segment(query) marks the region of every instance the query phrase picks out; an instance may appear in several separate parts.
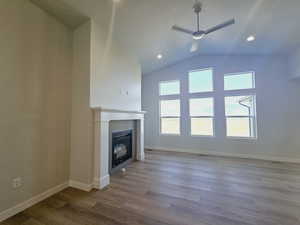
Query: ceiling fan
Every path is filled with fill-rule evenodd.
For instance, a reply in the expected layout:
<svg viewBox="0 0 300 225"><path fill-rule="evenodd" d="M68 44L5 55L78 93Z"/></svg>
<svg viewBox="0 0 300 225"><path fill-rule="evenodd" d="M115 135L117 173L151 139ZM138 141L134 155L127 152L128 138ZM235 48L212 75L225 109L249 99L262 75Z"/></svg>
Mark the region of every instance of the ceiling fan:
<svg viewBox="0 0 300 225"><path fill-rule="evenodd" d="M201 11L202 11L202 3L197 0L195 0L195 3L193 7L195 14L196 12L197 18L197 30L195 31L190 30L176 25L172 26L172 29L176 31L184 33L192 36L194 40L199 40L205 37L206 35L234 24L236 20L232 19L227 21L221 24L215 26L206 30L200 30L200 20L199 16ZM192 53L198 49L198 45L197 43L193 43L191 50Z"/></svg>

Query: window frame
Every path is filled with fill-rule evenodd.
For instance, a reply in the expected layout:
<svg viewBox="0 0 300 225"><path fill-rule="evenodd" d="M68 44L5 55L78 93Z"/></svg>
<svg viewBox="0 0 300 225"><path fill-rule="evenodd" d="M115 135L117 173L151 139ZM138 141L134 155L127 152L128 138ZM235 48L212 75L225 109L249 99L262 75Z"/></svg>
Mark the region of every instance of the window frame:
<svg viewBox="0 0 300 225"><path fill-rule="evenodd" d="M215 132L215 98L212 96L202 96L197 97L193 96L195 97L189 97L188 102L188 106L189 118L190 124L189 133L191 137L205 137L214 138L216 137ZM192 116L190 110L190 103L192 99L212 99L213 103L213 116ZM192 134L192 119L194 118L208 118L212 119L212 121L213 135L206 135ZM206 91L205 93L207 93ZM194 92L193 94L195 94Z"/></svg>
<svg viewBox="0 0 300 225"><path fill-rule="evenodd" d="M179 79L175 79L177 80L167 80L159 81L158 86L158 95L160 98L165 97L176 96L180 96L181 92L181 83ZM165 83L169 83L172 82L178 82L179 84L179 93L177 94L161 95L161 84Z"/></svg>
<svg viewBox="0 0 300 225"><path fill-rule="evenodd" d="M163 98L159 99L159 135L162 136L181 136L181 101L179 97L175 98ZM173 100L178 100L179 102L179 109L180 111L179 116L161 116L161 102L164 101L171 101ZM170 118L170 119L174 118L179 119L179 132L178 134L166 133L162 133L162 119L164 118Z"/></svg>
<svg viewBox="0 0 300 225"><path fill-rule="evenodd" d="M258 122L257 107L256 80L256 75L255 71L251 70L249 71L237 72L224 74L223 79L223 83L224 99L223 97L224 104L225 134L226 139L241 140L254 140L254 141L258 140L258 125L257 120ZM225 101L226 97L234 97L236 96L253 96L254 98L254 116L227 116L226 113L226 103ZM250 118L252 117L254 119L252 124L253 128L249 127L251 135L251 129L255 130L252 132L254 132L253 136L248 137L238 136L228 136L227 133L227 118ZM252 74L252 78L253 88L241 89L237 89L225 90L225 77L228 76L240 75L244 74L248 74L250 73Z"/></svg>
<svg viewBox="0 0 300 225"><path fill-rule="evenodd" d="M257 120L258 122L257 107L257 102L256 85L254 88L248 89L243 89L225 90L225 85L223 91L224 89L225 94L223 98L224 104L225 133L225 137L228 139L235 140L248 140L257 141L258 139L258 125ZM226 113L226 100L224 100L228 97L237 97L239 96L253 96L254 100L254 116L227 116ZM227 133L227 118L253 118L253 120L252 124L253 128L249 127L250 131L250 135L252 131L253 132L253 136L246 137L240 136L228 136ZM241 74L250 73L248 72L243 72L239 73L233 73L237 75ZM224 74L224 79L226 75L228 75L229 74ZM253 131L250 130L253 129Z"/></svg>
<svg viewBox="0 0 300 225"><path fill-rule="evenodd" d="M185 78L178 78L167 80L166 79L158 81L158 103L159 107L158 114L158 122L159 136L172 136L176 137L188 135L191 137L206 138L215 138L219 136L228 140L244 140L255 141L259 139L257 103L258 99L257 95L256 74L254 71L249 71L229 73L223 73L223 82L221 74L220 81L215 74L215 69L212 67L208 67L204 68L188 70ZM225 99L228 97L233 97L237 96L253 96L253 115L249 114L245 116L242 115L226 116L226 103ZM194 92L190 92L190 74L193 72L206 71L208 70L212 72L212 91ZM229 118L248 118L250 124L249 131L250 136L228 136L228 121ZM212 99L213 105L213 116L191 116L190 103L192 99ZM228 76L242 75L245 74L252 74L252 82L253 88L235 89L225 90L225 78ZM202 119L208 118L212 120L213 135L208 135L192 134L192 120L197 118ZM179 116L162 116L161 101L178 100L179 102L179 109L180 111ZM179 120L179 133L162 133L162 118L170 119L175 118ZM161 95L161 84L170 83L172 82L178 82L179 88L179 92L176 94ZM217 126L221 126L222 122L222 133L217 130ZM185 124L186 119L189 119L189 123ZM240 122L246 125L245 120ZM216 104L220 102L220 106ZM241 82L241 88L243 85Z"/></svg>
<svg viewBox="0 0 300 225"><path fill-rule="evenodd" d="M216 91L215 87L214 72L214 68L212 67L208 67L206 68L190 70L188 72L188 80L187 85L188 87L187 92L189 95L206 94L210 94L215 92ZM190 73L195 72L205 71L207 70L211 70L212 74L212 89L211 91L195 92L190 92Z"/></svg>

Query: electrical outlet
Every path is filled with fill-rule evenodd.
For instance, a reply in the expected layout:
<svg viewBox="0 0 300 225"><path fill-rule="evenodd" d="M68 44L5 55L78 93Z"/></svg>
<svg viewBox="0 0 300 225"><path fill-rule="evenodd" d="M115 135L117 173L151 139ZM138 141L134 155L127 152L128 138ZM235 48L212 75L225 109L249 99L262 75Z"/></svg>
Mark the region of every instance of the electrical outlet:
<svg viewBox="0 0 300 225"><path fill-rule="evenodd" d="M12 187L15 189L20 188L22 185L22 180L19 176L18 178L13 179L12 183Z"/></svg>

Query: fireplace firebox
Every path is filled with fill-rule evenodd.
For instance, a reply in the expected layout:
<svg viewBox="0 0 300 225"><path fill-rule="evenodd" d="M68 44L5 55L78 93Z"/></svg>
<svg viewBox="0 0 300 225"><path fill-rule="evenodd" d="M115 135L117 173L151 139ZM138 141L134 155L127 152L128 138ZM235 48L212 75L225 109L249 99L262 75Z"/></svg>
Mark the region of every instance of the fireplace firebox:
<svg viewBox="0 0 300 225"><path fill-rule="evenodd" d="M125 130L127 131L122 131L112 132L112 158L111 156L112 162L112 169L116 168L127 161L131 159L132 159L132 137L133 131L131 130Z"/></svg>

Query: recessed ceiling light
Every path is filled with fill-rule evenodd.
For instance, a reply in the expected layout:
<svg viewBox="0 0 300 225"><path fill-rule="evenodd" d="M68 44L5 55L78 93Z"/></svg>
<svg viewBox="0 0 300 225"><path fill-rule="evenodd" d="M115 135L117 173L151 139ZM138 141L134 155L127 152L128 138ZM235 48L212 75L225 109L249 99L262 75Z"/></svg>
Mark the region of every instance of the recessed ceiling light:
<svg viewBox="0 0 300 225"><path fill-rule="evenodd" d="M157 57L158 59L162 59L163 58L162 54L158 54Z"/></svg>
<svg viewBox="0 0 300 225"><path fill-rule="evenodd" d="M255 36L251 35L252 36L249 36L246 40L249 42L251 42L255 40Z"/></svg>

